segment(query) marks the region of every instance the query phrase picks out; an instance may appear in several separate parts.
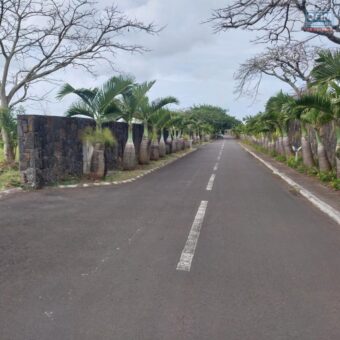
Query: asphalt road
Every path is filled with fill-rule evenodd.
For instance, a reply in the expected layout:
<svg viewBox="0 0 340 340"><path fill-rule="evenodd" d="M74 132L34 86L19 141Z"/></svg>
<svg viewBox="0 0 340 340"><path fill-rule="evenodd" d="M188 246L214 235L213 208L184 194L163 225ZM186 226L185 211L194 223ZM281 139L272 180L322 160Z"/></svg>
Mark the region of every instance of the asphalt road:
<svg viewBox="0 0 340 340"><path fill-rule="evenodd" d="M275 340L288 339L309 340L340 340L340 227L299 196L247 153L232 139L210 144L178 161L135 182L116 186L81 189L54 189L15 195L0 201L0 340L42 340L170 339Z"/></svg>

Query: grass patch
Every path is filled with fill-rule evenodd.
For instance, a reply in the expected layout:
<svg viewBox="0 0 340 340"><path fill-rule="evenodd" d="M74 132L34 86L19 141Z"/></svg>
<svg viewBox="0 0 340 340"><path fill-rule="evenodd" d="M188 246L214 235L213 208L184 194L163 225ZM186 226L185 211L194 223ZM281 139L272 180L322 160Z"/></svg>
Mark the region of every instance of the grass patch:
<svg viewBox="0 0 340 340"><path fill-rule="evenodd" d="M20 177L19 172L17 169L12 169L14 168L3 171L1 168L0 173L0 190L3 190L16 187L20 187L21 185Z"/></svg>
<svg viewBox="0 0 340 340"><path fill-rule="evenodd" d="M0 145L0 190L4 190L16 187L20 187L21 186L20 175L18 169L18 164L16 163L10 166L4 162L4 154L2 145Z"/></svg>
<svg viewBox="0 0 340 340"><path fill-rule="evenodd" d="M331 187L336 190L340 190L340 179L335 179L331 181L330 184Z"/></svg>

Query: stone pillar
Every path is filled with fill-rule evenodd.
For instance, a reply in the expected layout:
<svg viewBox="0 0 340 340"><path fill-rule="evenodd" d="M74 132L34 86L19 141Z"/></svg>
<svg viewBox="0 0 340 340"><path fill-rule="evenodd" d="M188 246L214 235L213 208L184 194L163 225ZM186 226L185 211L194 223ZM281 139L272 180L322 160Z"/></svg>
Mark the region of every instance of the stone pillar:
<svg viewBox="0 0 340 340"><path fill-rule="evenodd" d="M20 115L18 118L18 128L19 150L19 167L21 178L23 185L29 188L39 188L43 186L42 170L42 163L41 154L42 152L37 133L35 127L35 117L31 116Z"/></svg>

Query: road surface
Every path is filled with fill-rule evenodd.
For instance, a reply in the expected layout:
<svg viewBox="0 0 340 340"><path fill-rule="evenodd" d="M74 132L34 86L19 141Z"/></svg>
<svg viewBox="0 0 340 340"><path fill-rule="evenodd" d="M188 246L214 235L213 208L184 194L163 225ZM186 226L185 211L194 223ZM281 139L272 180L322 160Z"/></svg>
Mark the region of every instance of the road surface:
<svg viewBox="0 0 340 340"><path fill-rule="evenodd" d="M23 340L170 339L275 340L288 339L309 340L340 340L340 227L297 194L245 151L233 139L213 143L135 182L116 186L81 189L53 189L14 195L0 202L0 340Z"/></svg>

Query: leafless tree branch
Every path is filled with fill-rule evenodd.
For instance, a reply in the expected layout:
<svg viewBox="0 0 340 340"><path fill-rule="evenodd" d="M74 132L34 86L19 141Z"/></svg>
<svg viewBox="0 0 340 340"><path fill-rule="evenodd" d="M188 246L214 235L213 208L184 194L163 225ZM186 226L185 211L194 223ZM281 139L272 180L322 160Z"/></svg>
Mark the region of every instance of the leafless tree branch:
<svg viewBox="0 0 340 340"><path fill-rule="evenodd" d="M340 45L340 2L333 0L312 0L307 2L306 0L232 0L230 4L223 8L214 10L211 17L208 21L213 23L216 32L239 28L245 30L256 31L260 34L256 40L260 42L278 42L295 40L294 33L303 31L307 31L305 18L310 14L316 11L320 13L329 13L333 18L332 27L328 30L323 30L308 31L310 34L324 36L331 41Z"/></svg>
<svg viewBox="0 0 340 340"><path fill-rule="evenodd" d="M146 24L138 20L129 18L119 11L115 4L102 11L97 10L96 3L89 0L0 0L0 49L3 66L0 78L0 95L1 105L6 107L26 100L30 85L39 80L44 79L57 71L70 66L81 67L90 72L98 61L106 61L113 65L114 56L117 50L121 50L129 52L145 52L143 46L125 43L122 36L132 30L143 31L147 33L157 33L157 30L153 24Z"/></svg>
<svg viewBox="0 0 340 340"><path fill-rule="evenodd" d="M306 87L310 79L310 73L317 52L317 48L309 46L304 43L295 43L276 46L271 48L267 48L264 52L247 60L241 64L233 78L238 82L234 91L240 95L248 95L256 97L264 74L265 75L276 78L288 84L298 96L301 92L301 87Z"/></svg>

